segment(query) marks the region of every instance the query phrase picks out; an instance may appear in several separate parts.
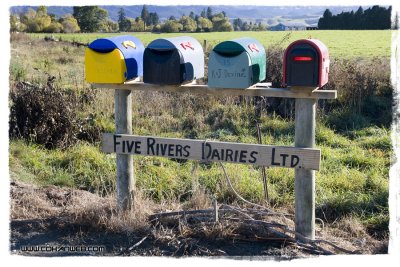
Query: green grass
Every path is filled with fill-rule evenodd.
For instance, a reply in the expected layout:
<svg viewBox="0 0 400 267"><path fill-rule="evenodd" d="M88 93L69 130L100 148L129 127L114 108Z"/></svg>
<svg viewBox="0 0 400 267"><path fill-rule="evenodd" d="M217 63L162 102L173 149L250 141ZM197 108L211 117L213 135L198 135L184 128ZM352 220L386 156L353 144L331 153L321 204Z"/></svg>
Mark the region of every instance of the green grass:
<svg viewBox="0 0 400 267"><path fill-rule="evenodd" d="M281 44L282 47L286 47L290 43L298 39L313 37L320 40L327 45L331 57L338 58L369 57L389 57L391 44L391 30L362 30L358 31L352 30L340 30L330 31L319 30L315 31L293 31L288 39ZM251 37L257 39L266 47L280 43L289 32L281 32L265 31L263 32L222 32L200 33L184 33L158 34L137 32L131 33L105 33L57 34L52 35L63 40L75 41L88 43L96 39L115 35L128 34L136 36L146 45L155 39L179 36L191 36L195 38L202 44L206 39L211 48L218 43L227 40L243 37ZM31 34L29 35L38 38L44 38L47 34Z"/></svg>

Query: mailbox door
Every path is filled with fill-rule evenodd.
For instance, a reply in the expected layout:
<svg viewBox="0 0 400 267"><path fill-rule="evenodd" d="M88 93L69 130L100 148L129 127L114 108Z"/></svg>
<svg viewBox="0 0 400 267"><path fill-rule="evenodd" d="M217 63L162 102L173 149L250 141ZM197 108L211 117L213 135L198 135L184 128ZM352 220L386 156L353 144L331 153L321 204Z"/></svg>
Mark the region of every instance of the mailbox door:
<svg viewBox="0 0 400 267"><path fill-rule="evenodd" d="M168 85L179 84L183 82L183 76L182 74L184 70L181 65L181 55L177 49L167 49L161 50L146 48L144 54L144 66L143 64L144 71L143 82L147 83L156 84L166 84Z"/></svg>
<svg viewBox="0 0 400 267"><path fill-rule="evenodd" d="M146 49L144 57L144 82L148 83L165 84L179 84L196 79L204 77L204 58L203 49L196 39L184 36L182 37L177 37L161 39L157 39L150 43Z"/></svg>
<svg viewBox="0 0 400 267"><path fill-rule="evenodd" d="M88 45L88 49L85 53L85 67L89 83L90 82L109 83L122 83L127 80L143 75L143 55L144 47L140 40L132 36L126 35L124 36L118 36L110 38L105 38L97 39ZM122 59L124 67L121 67L121 59ZM94 74L97 69L98 74ZM107 69L109 71L103 71Z"/></svg>
<svg viewBox="0 0 400 267"><path fill-rule="evenodd" d="M319 82L319 56L315 48L309 44L305 43L297 45L290 50L288 54L286 59L287 65L286 64L287 86L318 86Z"/></svg>
<svg viewBox="0 0 400 267"><path fill-rule="evenodd" d="M117 48L108 53L101 53L91 50L93 49L85 48L85 78L87 82L94 83L124 83L126 79L125 75L127 71L125 61L122 53Z"/></svg>
<svg viewBox="0 0 400 267"><path fill-rule="evenodd" d="M264 48L258 41L252 38L241 38L223 42L217 45L213 50L212 55L215 56L217 63L215 63L209 59L209 85L217 87L236 88L246 88L256 83L265 79L266 75L266 56ZM215 79L215 73L223 78L219 78L219 83L217 86ZM217 67L221 69L221 74L218 73ZM241 71L243 75L239 75ZM242 81L238 81L241 77Z"/></svg>
<svg viewBox="0 0 400 267"><path fill-rule="evenodd" d="M252 85L252 80L253 76L251 62L249 57L246 52L242 52L238 55L234 56L223 54L212 51L210 54L209 59L208 66L209 64L208 73L208 84L210 87L225 88L246 88Z"/></svg>

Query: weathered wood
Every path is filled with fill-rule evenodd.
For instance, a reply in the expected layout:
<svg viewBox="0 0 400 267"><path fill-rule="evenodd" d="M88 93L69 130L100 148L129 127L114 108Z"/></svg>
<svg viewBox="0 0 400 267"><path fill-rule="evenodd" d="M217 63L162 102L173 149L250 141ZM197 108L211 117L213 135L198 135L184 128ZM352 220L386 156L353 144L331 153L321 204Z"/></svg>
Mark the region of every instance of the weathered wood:
<svg viewBox="0 0 400 267"><path fill-rule="evenodd" d="M128 154L118 154L116 160L117 184L117 200L118 208L122 211L132 209L133 203L134 181L133 156ZM115 115L116 133L121 134L132 134L132 95L131 91L121 90L115 90Z"/></svg>
<svg viewBox="0 0 400 267"><path fill-rule="evenodd" d="M309 170L303 169L295 169L295 231L310 239L315 239L315 171L308 169ZM315 144L315 127L316 105L316 100L310 99L296 99L295 108L295 147L308 148L314 148Z"/></svg>
<svg viewBox="0 0 400 267"><path fill-rule="evenodd" d="M128 154L135 154L147 156L158 156L170 158L186 159L215 162L225 162L247 164L251 164L261 166L282 167L319 170L320 164L320 149L314 149L279 146L223 142L200 140L169 138L164 138L148 136L144 136L104 133L102 141L102 151L107 153Z"/></svg>
<svg viewBox="0 0 400 267"><path fill-rule="evenodd" d="M214 217L214 222L216 222L217 223L219 219L217 218L219 218L218 211L218 206L216 197L214 195L213 200L213 205L214 215L213 213Z"/></svg>
<svg viewBox="0 0 400 267"><path fill-rule="evenodd" d="M246 89L218 88L212 88L205 85L194 84L192 83L179 86L173 85L159 85L149 84L138 81L131 81L123 84L91 84L95 88L117 89L124 90L143 90L151 92L157 91L170 92L190 93L194 94L224 96L237 96L241 95L246 96L263 96L270 97L293 98L320 99L337 99L337 90L323 90L316 88L305 87L289 88L270 88L268 83L260 83L256 84Z"/></svg>

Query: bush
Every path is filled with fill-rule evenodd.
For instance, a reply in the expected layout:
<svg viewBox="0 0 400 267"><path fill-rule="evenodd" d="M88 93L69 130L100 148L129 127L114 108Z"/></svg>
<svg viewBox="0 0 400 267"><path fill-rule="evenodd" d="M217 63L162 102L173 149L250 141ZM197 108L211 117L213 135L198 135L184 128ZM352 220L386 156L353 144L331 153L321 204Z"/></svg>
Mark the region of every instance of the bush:
<svg viewBox="0 0 400 267"><path fill-rule="evenodd" d="M20 81L16 86L16 90L11 91L10 95L12 103L10 114L10 127L9 131L10 137L22 137L43 145L47 148L61 147L64 148L71 144L74 138L73 131L75 117L74 112L74 108L71 101L67 101L62 93L49 86L40 88Z"/></svg>
<svg viewBox="0 0 400 267"><path fill-rule="evenodd" d="M19 82L10 92L11 105L10 109L9 134L10 138L21 137L29 141L42 145L48 149L57 148L66 148L72 144L78 139L94 141L100 139L100 130L93 129L88 121L79 119L76 111L81 110L90 95L85 92L78 94L76 91L55 89L52 84L54 77L51 77L47 85L43 87L24 82Z"/></svg>

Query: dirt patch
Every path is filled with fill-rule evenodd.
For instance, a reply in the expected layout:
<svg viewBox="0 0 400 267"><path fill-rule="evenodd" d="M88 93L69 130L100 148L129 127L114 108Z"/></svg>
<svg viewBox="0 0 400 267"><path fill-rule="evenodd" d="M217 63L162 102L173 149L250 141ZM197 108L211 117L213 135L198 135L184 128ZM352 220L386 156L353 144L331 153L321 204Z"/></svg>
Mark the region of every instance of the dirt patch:
<svg viewBox="0 0 400 267"><path fill-rule="evenodd" d="M317 228L317 242L310 243L296 242L292 230L294 225L292 215L245 207L219 205L219 221L214 223L214 213L212 209L189 210L174 213L168 208L180 209L178 204L158 205L138 195L135 201L135 211L123 214L118 214L113 196L106 198L85 191L61 188L56 186L40 187L16 181L12 181L11 186L10 250L12 254L35 256L132 256L172 256L176 257L189 256L238 257L256 259L290 259L318 255L341 254L364 254L387 253L387 240L376 240L371 237L357 225L357 229L348 239L348 227L341 230L340 223ZM352 221L346 220L345 224L350 225Z"/></svg>

